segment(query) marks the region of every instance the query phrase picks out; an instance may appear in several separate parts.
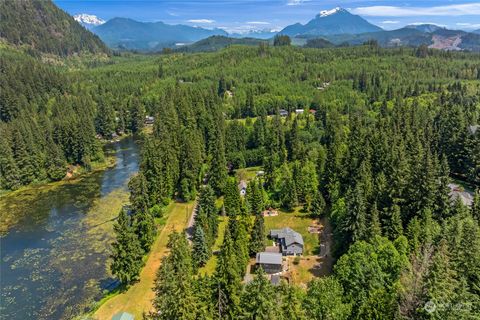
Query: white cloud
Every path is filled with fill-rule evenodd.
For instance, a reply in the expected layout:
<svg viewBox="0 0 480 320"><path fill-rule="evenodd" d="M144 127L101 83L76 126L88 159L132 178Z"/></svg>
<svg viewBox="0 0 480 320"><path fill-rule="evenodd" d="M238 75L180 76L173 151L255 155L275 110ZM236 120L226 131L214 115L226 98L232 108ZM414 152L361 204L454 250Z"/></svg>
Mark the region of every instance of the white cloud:
<svg viewBox="0 0 480 320"><path fill-rule="evenodd" d="M480 15L480 2L475 3L459 4L429 7L409 7L387 6L381 6L359 7L352 10L353 13L365 16L399 17L424 16L453 16L476 15Z"/></svg>
<svg viewBox="0 0 480 320"><path fill-rule="evenodd" d="M469 23L456 23L456 25L462 27L466 29L476 29L480 28L480 23L475 24Z"/></svg>
<svg viewBox="0 0 480 320"><path fill-rule="evenodd" d="M215 20L205 19L190 19L192 20L188 20L188 22L192 23L209 24L210 24L215 22Z"/></svg>
<svg viewBox="0 0 480 320"><path fill-rule="evenodd" d="M267 25L271 24L269 22L261 21L249 21L251 22L247 22L247 24L258 25Z"/></svg>
<svg viewBox="0 0 480 320"><path fill-rule="evenodd" d="M386 21L382 21L381 24L398 24L399 22L400 21L384 20Z"/></svg>
<svg viewBox="0 0 480 320"><path fill-rule="evenodd" d="M292 6L294 6L302 4L302 3L310 1L311 0L287 0L287 5Z"/></svg>

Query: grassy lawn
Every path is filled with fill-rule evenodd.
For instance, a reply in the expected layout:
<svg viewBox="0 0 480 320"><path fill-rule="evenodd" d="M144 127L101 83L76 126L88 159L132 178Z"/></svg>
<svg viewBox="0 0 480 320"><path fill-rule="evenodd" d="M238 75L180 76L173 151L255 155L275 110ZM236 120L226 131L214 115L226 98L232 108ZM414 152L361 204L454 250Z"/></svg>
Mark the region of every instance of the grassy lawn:
<svg viewBox="0 0 480 320"><path fill-rule="evenodd" d="M279 216L267 217L264 218L265 224L265 230L268 234L271 229L279 229L285 227L289 227L303 236L304 242L304 255L311 255L318 254L319 250L319 239L318 234L310 234L308 231L308 226L319 223L316 220L309 216L309 214L307 213L300 212L301 208L300 207L289 213L279 211ZM272 245L272 241L268 240L268 245Z"/></svg>
<svg viewBox="0 0 480 320"><path fill-rule="evenodd" d="M152 301L154 297L153 287L156 273L160 265L161 259L167 252L167 244L169 236L173 231L182 231L187 224L193 208L193 203L173 203L169 205L167 212L168 217L165 224L154 243L151 252L143 269L140 275L140 281L133 285L126 291L114 296L99 307L92 318L100 320L110 320L114 314L120 311L125 311L134 315L136 319L142 319L142 312L148 313L152 308Z"/></svg>
<svg viewBox="0 0 480 320"><path fill-rule="evenodd" d="M223 244L224 236L225 229L228 223L228 218L226 217L219 217L218 234L217 238L212 248L212 251L216 251L220 249L221 245ZM217 261L217 255L212 255L210 259L207 262L205 266L199 269L199 274L202 275L212 275L215 270Z"/></svg>
<svg viewBox="0 0 480 320"><path fill-rule="evenodd" d="M246 180L247 182L252 180L256 177L256 173L261 170L262 170L260 166L256 166L254 167L250 167L238 169L236 171L236 175L238 180Z"/></svg>
<svg viewBox="0 0 480 320"><path fill-rule="evenodd" d="M311 255L309 256L301 256L299 260L296 261L299 263L294 263L295 257L287 257L289 269L288 273L290 277L291 283L298 284L306 284L311 281L314 277L318 277L321 275L318 267L322 259L317 255Z"/></svg>

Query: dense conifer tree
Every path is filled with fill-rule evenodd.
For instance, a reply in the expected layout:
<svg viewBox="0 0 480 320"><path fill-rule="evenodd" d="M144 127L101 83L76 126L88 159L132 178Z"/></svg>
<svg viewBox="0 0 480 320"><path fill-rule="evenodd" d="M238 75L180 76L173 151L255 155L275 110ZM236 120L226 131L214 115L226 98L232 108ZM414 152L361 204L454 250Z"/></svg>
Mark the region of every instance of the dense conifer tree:
<svg viewBox="0 0 480 320"><path fill-rule="evenodd" d="M255 218L255 221L252 229L250 241L250 245L249 249L250 251L250 255L253 256L257 253L259 252L263 252L265 249L265 241L266 239L265 234L264 219L262 214L257 214Z"/></svg>
<svg viewBox="0 0 480 320"><path fill-rule="evenodd" d="M164 257L155 282L155 289L156 296L153 302L154 307L156 311L150 314L150 319L196 319L197 311L197 302L193 291L192 278L193 273L192 264L192 259L189 246L184 233L177 233L175 232L170 235L168 246L170 250L170 254L166 257Z"/></svg>
<svg viewBox="0 0 480 320"><path fill-rule="evenodd" d="M112 246L112 252L111 256L112 260L110 267L112 274L118 278L122 284L129 286L128 285L137 280L143 263L142 258L144 252L136 234L130 218L125 210L121 210L114 228L116 239Z"/></svg>
<svg viewBox="0 0 480 320"><path fill-rule="evenodd" d="M192 258L193 262L196 267L203 267L208 260L210 256L210 252L202 226L195 226L195 229L192 242L193 242L192 253Z"/></svg>
<svg viewBox="0 0 480 320"><path fill-rule="evenodd" d="M240 307L242 311L242 318L251 319L260 319L265 320L278 318L279 309L275 299L271 298L275 296L275 290L266 276L265 272L260 268L257 273L253 281L252 281L246 285L241 297L241 303Z"/></svg>
<svg viewBox="0 0 480 320"><path fill-rule="evenodd" d="M144 252L146 253L150 251L150 248L154 241L157 233L157 231L155 223L154 218L148 209L147 211L137 211L134 215L133 221L134 228L141 246Z"/></svg>

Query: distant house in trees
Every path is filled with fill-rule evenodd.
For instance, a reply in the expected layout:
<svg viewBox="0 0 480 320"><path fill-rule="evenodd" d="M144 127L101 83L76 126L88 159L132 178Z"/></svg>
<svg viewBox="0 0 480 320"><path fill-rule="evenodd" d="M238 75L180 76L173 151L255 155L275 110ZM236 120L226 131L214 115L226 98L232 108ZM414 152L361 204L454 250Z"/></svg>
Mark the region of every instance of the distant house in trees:
<svg viewBox="0 0 480 320"><path fill-rule="evenodd" d="M270 232L270 237L275 240L281 251L283 255L302 255L303 253L304 243L302 235L288 227L281 229L272 229Z"/></svg>
<svg viewBox="0 0 480 320"><path fill-rule="evenodd" d="M153 125L154 123L155 118L152 116L146 116L145 119L144 123L146 124L144 125Z"/></svg>
<svg viewBox="0 0 480 320"><path fill-rule="evenodd" d="M283 117L287 117L289 113L288 112L288 111L284 109L280 109L279 111L279 115Z"/></svg>
<svg viewBox="0 0 480 320"><path fill-rule="evenodd" d="M473 203L473 195L468 192L467 192L462 188L459 185L451 183L452 184L447 184L450 189L449 195L452 203L457 201L459 198L463 205L470 207Z"/></svg>
<svg viewBox="0 0 480 320"><path fill-rule="evenodd" d="M241 196L245 196L246 194L247 186L247 182L243 180L242 179L238 185L238 188Z"/></svg>
<svg viewBox="0 0 480 320"><path fill-rule="evenodd" d="M297 115L303 114L305 110L303 109L296 109L295 112Z"/></svg>
<svg viewBox="0 0 480 320"><path fill-rule="evenodd" d="M261 252L256 254L256 266L258 267L262 267L262 268L266 273L270 274L279 273L283 271L283 261L282 254L280 253L265 252Z"/></svg>

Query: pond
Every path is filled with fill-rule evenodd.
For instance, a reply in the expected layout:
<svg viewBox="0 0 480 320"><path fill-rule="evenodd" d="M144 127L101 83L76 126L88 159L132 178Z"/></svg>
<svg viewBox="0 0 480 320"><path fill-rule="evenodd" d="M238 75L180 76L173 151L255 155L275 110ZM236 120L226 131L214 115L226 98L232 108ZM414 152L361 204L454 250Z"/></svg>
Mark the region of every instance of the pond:
<svg viewBox="0 0 480 320"><path fill-rule="evenodd" d="M109 272L107 263L113 234L113 223L123 205L128 202L128 182L131 175L138 171L138 150L133 138L127 138L106 146L106 152L116 156L116 164L113 168L93 173L76 181L29 188L13 195L0 197L0 217L3 224L8 226L0 238L1 253L0 284L0 319L70 319L89 310L95 301L101 298L103 291L116 285Z"/></svg>

